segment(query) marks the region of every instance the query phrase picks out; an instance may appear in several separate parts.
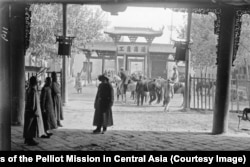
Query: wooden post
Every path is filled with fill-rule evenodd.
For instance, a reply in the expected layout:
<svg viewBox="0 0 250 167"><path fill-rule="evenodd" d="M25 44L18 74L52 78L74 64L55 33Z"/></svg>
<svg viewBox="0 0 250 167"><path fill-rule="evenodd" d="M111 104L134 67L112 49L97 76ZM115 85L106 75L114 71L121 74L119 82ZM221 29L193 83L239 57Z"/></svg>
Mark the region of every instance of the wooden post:
<svg viewBox="0 0 250 167"><path fill-rule="evenodd" d="M250 106L250 96L249 85L248 81L249 83L249 75L248 62L246 58L243 60L245 61L246 75L246 83L245 83L247 95L249 104L249 108Z"/></svg>
<svg viewBox="0 0 250 167"><path fill-rule="evenodd" d="M236 75L236 93L237 107L237 112L239 112L239 93L238 95L239 89L239 78L237 74Z"/></svg>
<svg viewBox="0 0 250 167"><path fill-rule="evenodd" d="M147 73L149 78L151 78L152 67L150 66L152 65L151 58L149 51L149 49L148 50L147 55L148 59L147 64L148 62L148 66ZM147 47L149 48L149 46Z"/></svg>
<svg viewBox="0 0 250 167"><path fill-rule="evenodd" d="M199 110L200 106L200 96L199 91L196 91L197 95L197 107ZM200 81L200 78L197 78L196 90L199 90L197 89L197 85Z"/></svg>
<svg viewBox="0 0 250 167"><path fill-rule="evenodd" d="M190 74L189 76L190 72L190 55L189 48L190 38L191 26L192 14L192 10L190 7L188 10L188 15L187 32L187 38L186 40L187 44L186 53L185 68L186 68L185 75L185 98L184 109L188 110L189 108L190 110Z"/></svg>
<svg viewBox="0 0 250 167"><path fill-rule="evenodd" d="M235 19L235 11L234 7L226 6L221 8L221 19L219 39L219 47L220 47L218 55L217 79L216 85L215 108L213 118L213 126L212 133L215 134L219 134L226 133L228 129L228 114L230 94L231 69L232 64L233 50L234 41Z"/></svg>
<svg viewBox="0 0 250 167"><path fill-rule="evenodd" d="M208 89L206 85L207 84L207 80L206 76L207 77L205 72L205 76L204 80L205 86L204 91L205 89L204 95L205 93L204 101L205 99L205 106L204 104L205 108L204 106L205 111L207 108L207 91Z"/></svg>
<svg viewBox="0 0 250 167"><path fill-rule="evenodd" d="M129 73L129 67L128 64L129 66L128 61L128 55L125 55L125 69L127 72L128 75Z"/></svg>
<svg viewBox="0 0 250 167"><path fill-rule="evenodd" d="M12 124L15 125L22 125L24 120L23 117L24 117L25 97L25 44L24 46L25 41L24 37L25 27L25 10L26 4L24 3L20 3L22 4L12 4L11 7L11 19L10 17L11 23L10 21L11 33L10 37L11 51L11 62L12 92L11 116Z"/></svg>
<svg viewBox="0 0 250 167"><path fill-rule="evenodd" d="M203 100L204 102L203 97L203 86L204 82L203 73L201 73L201 84L202 84L200 92L201 100L201 109L203 109Z"/></svg>
<svg viewBox="0 0 250 167"><path fill-rule="evenodd" d="M126 54L124 54L123 57L123 67L126 72Z"/></svg>
<svg viewBox="0 0 250 167"><path fill-rule="evenodd" d="M89 85L90 81L90 61L88 56L87 61L87 82Z"/></svg>
<svg viewBox="0 0 250 167"><path fill-rule="evenodd" d="M195 97L196 99L195 94L196 90L195 89L195 74L193 78L192 77L193 85L193 104L194 104L193 108L196 108L196 102Z"/></svg>
<svg viewBox="0 0 250 167"><path fill-rule="evenodd" d="M146 53L144 57L144 77L145 75L148 79L149 76L148 75L148 55L149 49L149 45L147 45L147 49Z"/></svg>
<svg viewBox="0 0 250 167"><path fill-rule="evenodd" d="M211 75L209 73L208 78L209 86L210 86L211 83L212 85L211 90L210 87L209 88L208 101L209 104L208 105L209 107L208 108L209 110L212 109L211 104L211 98L212 94L211 93L213 92L211 92L213 88L213 83L211 79Z"/></svg>
<svg viewBox="0 0 250 167"><path fill-rule="evenodd" d="M102 58L102 75L104 73L105 69L105 57L103 53Z"/></svg>
<svg viewBox="0 0 250 167"><path fill-rule="evenodd" d="M62 75L62 100L64 105L66 105L68 101L68 97L67 82L67 72L68 62L68 58L67 56L63 56ZM67 4L63 4L63 36L66 37L67 35Z"/></svg>
<svg viewBox="0 0 250 167"><path fill-rule="evenodd" d="M212 105L212 109L215 110L215 87L213 87L212 92L212 99L211 97ZM213 74L212 77L214 82L217 81L213 78L215 78Z"/></svg>
<svg viewBox="0 0 250 167"><path fill-rule="evenodd" d="M233 111L234 105L234 99L232 98L232 94L230 97L231 107L232 112ZM232 77L230 84L231 89L233 87L233 83L234 79ZM231 93L231 92L230 91L230 93Z"/></svg>
<svg viewBox="0 0 250 167"><path fill-rule="evenodd" d="M0 150L3 151L10 151L11 149L11 95L11 75L10 56L11 58L10 49L10 22L9 24L10 19L9 17L10 7L9 3L6 3L0 2L0 26L1 30L0 47L0 101Z"/></svg>
<svg viewBox="0 0 250 167"><path fill-rule="evenodd" d="M115 52L114 61L114 65L115 75L119 74L118 73L118 48L116 43L115 42L116 51Z"/></svg>

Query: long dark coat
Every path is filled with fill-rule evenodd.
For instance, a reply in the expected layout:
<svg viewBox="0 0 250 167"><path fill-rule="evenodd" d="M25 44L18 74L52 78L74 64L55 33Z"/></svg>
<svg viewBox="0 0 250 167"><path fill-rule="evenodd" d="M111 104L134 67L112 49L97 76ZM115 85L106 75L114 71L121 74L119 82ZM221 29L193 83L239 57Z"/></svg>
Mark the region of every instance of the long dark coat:
<svg viewBox="0 0 250 167"><path fill-rule="evenodd" d="M93 123L94 126L102 126L106 127L111 126L113 125L112 108L114 100L114 91L112 85L109 83L101 83L98 88L98 91L96 95L94 107L95 107L95 111Z"/></svg>
<svg viewBox="0 0 250 167"><path fill-rule="evenodd" d="M24 126L23 137L26 138L32 138L39 137L45 134L44 129L43 121L41 112L40 105L39 96L37 90L34 88L29 87L26 91L25 113L24 116Z"/></svg>
<svg viewBox="0 0 250 167"><path fill-rule="evenodd" d="M57 124L54 109L52 95L51 91L51 87L49 86L44 86L42 89L40 99L41 108L42 112L43 118L44 127L45 131L55 129L57 128Z"/></svg>
<svg viewBox="0 0 250 167"><path fill-rule="evenodd" d="M61 97L60 85L56 82L52 82L52 96L53 100L54 108L56 119L58 121L62 120L64 119L63 115L63 111Z"/></svg>

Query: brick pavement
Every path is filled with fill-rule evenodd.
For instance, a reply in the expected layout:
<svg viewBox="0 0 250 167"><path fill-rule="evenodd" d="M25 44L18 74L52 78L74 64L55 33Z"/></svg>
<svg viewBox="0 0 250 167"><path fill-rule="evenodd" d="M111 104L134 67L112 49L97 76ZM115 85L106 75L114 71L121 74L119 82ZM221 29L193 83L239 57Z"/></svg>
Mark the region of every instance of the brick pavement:
<svg viewBox="0 0 250 167"><path fill-rule="evenodd" d="M12 127L12 151L35 151L33 150L41 151L53 151L51 150L61 151L116 151L120 150L125 151L189 151L195 150L208 151L218 150L219 151L234 151L238 150L245 151L250 151L250 140L249 136L231 135L213 135L208 133L200 132L173 132L151 131L145 131L111 130L104 134L92 134L92 130L78 129L65 129L61 128L54 131L54 135L49 139L37 139L40 145L36 146L28 146L24 144L21 136L22 132L22 127Z"/></svg>

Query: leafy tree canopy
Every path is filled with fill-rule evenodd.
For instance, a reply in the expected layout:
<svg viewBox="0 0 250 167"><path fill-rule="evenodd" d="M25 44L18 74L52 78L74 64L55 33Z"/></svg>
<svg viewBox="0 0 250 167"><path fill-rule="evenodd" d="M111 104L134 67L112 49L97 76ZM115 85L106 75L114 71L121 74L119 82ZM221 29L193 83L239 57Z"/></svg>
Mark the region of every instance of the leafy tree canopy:
<svg viewBox="0 0 250 167"><path fill-rule="evenodd" d="M194 42L191 46L191 63L194 68L202 70L207 67L216 67L215 63L216 63L217 51L216 47L217 43L217 35L214 34L214 21L216 20L216 16L212 13L207 14L209 15L192 14L191 35L191 40ZM250 15L243 15L242 18L241 34L240 39L239 48L237 52L236 60L235 60L234 64L236 68L245 64L245 60L250 61L249 54L250 56L250 45L249 41L250 37ZM186 29L187 25L186 24L179 27L175 27L176 31L179 35L179 38L186 38ZM184 19L187 19L186 16L184 16Z"/></svg>
<svg viewBox="0 0 250 167"><path fill-rule="evenodd" d="M248 15L243 15L241 21L242 19L241 32L239 46L238 51L236 57L236 59L234 63L236 67L236 68L240 66L245 65L245 59L249 61L247 62L250 62L250 45L249 41L250 37L250 16Z"/></svg>
<svg viewBox="0 0 250 167"><path fill-rule="evenodd" d="M193 14L192 20L191 31L191 39L193 40L193 44L191 46L191 58L193 67L196 68L202 69L208 67L214 67L216 62L216 54L217 48L216 50L217 41L217 37L214 33L214 21L216 18L215 14L210 13L207 15Z"/></svg>
<svg viewBox="0 0 250 167"><path fill-rule="evenodd" d="M30 7L31 13L32 11L31 21L30 42L29 51L31 55L46 59L55 57L57 54L57 45L55 35L62 35L62 5L58 4L40 5L42 4L35 4ZM86 44L96 40L105 40L105 36L103 35L102 31L107 25L106 16L104 12L99 8L94 7L90 6L78 5L67 5L67 35L71 36L75 36L72 48L72 52L76 52L79 47L83 48Z"/></svg>

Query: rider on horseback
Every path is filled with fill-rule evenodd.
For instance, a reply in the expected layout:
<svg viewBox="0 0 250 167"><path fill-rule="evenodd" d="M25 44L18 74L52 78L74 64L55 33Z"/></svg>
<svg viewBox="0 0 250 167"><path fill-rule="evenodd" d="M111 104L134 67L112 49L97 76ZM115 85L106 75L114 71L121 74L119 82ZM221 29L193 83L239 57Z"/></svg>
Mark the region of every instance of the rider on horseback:
<svg viewBox="0 0 250 167"><path fill-rule="evenodd" d="M173 84L175 85L175 84L179 82L179 73L176 66L173 67L173 72L171 78L170 78ZM174 92L174 86L171 88L172 99L173 98Z"/></svg>
<svg viewBox="0 0 250 167"><path fill-rule="evenodd" d="M124 93L126 93L128 82L128 77L126 73L122 67L120 70L120 73L119 74L122 81L122 85L123 87Z"/></svg>

